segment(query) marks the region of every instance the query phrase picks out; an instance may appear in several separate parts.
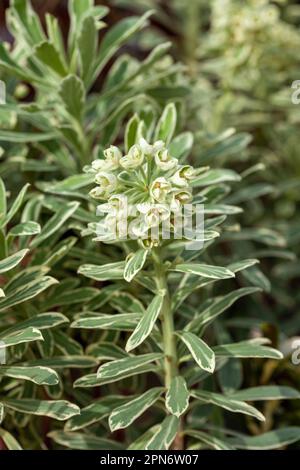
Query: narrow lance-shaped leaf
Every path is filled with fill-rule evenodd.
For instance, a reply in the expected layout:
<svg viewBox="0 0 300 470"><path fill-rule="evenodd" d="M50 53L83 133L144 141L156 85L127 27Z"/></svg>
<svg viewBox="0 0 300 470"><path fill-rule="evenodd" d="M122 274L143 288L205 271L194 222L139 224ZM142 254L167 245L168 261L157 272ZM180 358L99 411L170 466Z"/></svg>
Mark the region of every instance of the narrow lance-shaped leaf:
<svg viewBox="0 0 300 470"><path fill-rule="evenodd" d="M8 223L13 217L19 209L23 203L24 197L30 185L26 184L21 190L18 195L7 214L1 221L0 224L0 228L7 225Z"/></svg>
<svg viewBox="0 0 300 470"><path fill-rule="evenodd" d="M177 376L172 379L169 389L166 394L166 407L170 413L178 417L182 415L187 409L189 404L189 393L185 379L181 376Z"/></svg>
<svg viewBox="0 0 300 470"><path fill-rule="evenodd" d="M80 318L72 323L71 327L75 328L92 329L98 329L105 330L105 329L130 331L135 328L141 316L140 314L130 313L126 313L124 314L106 315L102 315L90 317Z"/></svg>
<svg viewBox="0 0 300 470"><path fill-rule="evenodd" d="M49 368L40 366L31 367L17 366L1 366L0 371L0 375L18 379L22 379L31 381L36 384L41 385L54 385L58 384L59 380L57 373L53 370Z"/></svg>
<svg viewBox="0 0 300 470"><path fill-rule="evenodd" d="M73 450L93 450L97 451L102 450L118 450L123 449L123 445L115 441L109 440L105 438L101 438L92 434L80 433L75 432L57 431L53 431L49 433L48 432L48 436L60 445L67 447Z"/></svg>
<svg viewBox="0 0 300 470"><path fill-rule="evenodd" d="M4 406L19 412L42 416L47 416L58 420L63 421L75 415L80 414L80 408L76 405L64 400L52 401L47 400L29 399L25 398L19 399L15 399L7 398L2 401Z"/></svg>
<svg viewBox="0 0 300 470"><path fill-rule="evenodd" d="M164 110L160 119L158 123L157 128L155 132L155 139L164 141L167 145L171 141L176 127L177 113L174 103L169 103Z"/></svg>
<svg viewBox="0 0 300 470"><path fill-rule="evenodd" d="M195 332L199 332L201 328L207 325L223 312L236 302L239 298L259 291L259 288L250 287L252 288L242 288L234 291L224 296L213 299L213 302L205 309L196 316L185 328L186 330Z"/></svg>
<svg viewBox="0 0 300 470"><path fill-rule="evenodd" d="M57 280L49 276L45 276L35 280L28 284L22 286L14 290L7 295L4 299L0 301L0 311L8 308L30 299L34 297L52 285L57 283Z"/></svg>
<svg viewBox="0 0 300 470"><path fill-rule="evenodd" d="M39 340L43 340L43 337L41 333L38 329L32 327L28 327L23 330L10 334L6 335L5 334L1 335L0 348L5 348L9 346L13 346L18 344Z"/></svg>
<svg viewBox="0 0 300 470"><path fill-rule="evenodd" d="M300 395L299 391L287 386L273 385L267 386L262 386L247 388L249 389L240 390L230 394L230 398L238 400L253 401L276 400L285 399L300 399Z"/></svg>
<svg viewBox="0 0 300 470"><path fill-rule="evenodd" d="M84 105L84 86L82 81L77 76L73 75L68 75L61 83L60 87L59 94L63 102L68 113L80 122Z"/></svg>
<svg viewBox="0 0 300 470"><path fill-rule="evenodd" d="M123 279L123 275L125 266L125 262L124 261L120 262L112 263L101 266L89 264L83 265L79 268L78 273L83 275L86 277L99 281L103 281L119 279Z"/></svg>
<svg viewBox="0 0 300 470"><path fill-rule="evenodd" d="M124 396L114 395L110 395L102 398L81 409L80 415L75 415L66 423L65 427L65 431L75 431L84 428L104 419L114 410L116 406L124 404L128 402L128 397Z"/></svg>
<svg viewBox="0 0 300 470"><path fill-rule="evenodd" d="M284 358L281 352L273 348L258 344L257 342L251 341L243 341L237 343L227 344L219 346L213 347L214 351L217 356L229 357L250 358L261 358L280 359Z"/></svg>
<svg viewBox="0 0 300 470"><path fill-rule="evenodd" d="M112 432L117 431L115 430L126 428L131 424L149 408L154 404L162 393L163 389L159 387L148 390L148 391L136 398L117 408L110 414L109 419L109 425Z"/></svg>
<svg viewBox="0 0 300 470"><path fill-rule="evenodd" d="M8 257L3 260L0 261L0 274L1 274L8 271L12 269L19 264L29 251L28 249L24 249L19 251Z"/></svg>
<svg viewBox="0 0 300 470"><path fill-rule="evenodd" d="M113 377L117 377L122 374L126 372L133 371L141 366L143 366L149 363L162 358L162 353L150 353L146 354L137 356L133 356L119 360L113 361L100 366L97 373L98 378L102 378L105 379Z"/></svg>
<svg viewBox="0 0 300 470"><path fill-rule="evenodd" d="M37 223L32 221L28 221L28 222L21 223L15 226L9 231L9 235L12 236L30 236L35 235L40 233L41 229L40 225Z"/></svg>
<svg viewBox="0 0 300 470"><path fill-rule="evenodd" d="M176 333L185 344L189 350L197 364L203 369L208 372L213 373L215 368L215 356L214 352L202 339L198 338L195 334L188 332L182 332L184 331Z"/></svg>
<svg viewBox="0 0 300 470"><path fill-rule="evenodd" d="M6 446L8 450L23 450L20 444L19 443L11 433L2 428L0 428L0 438L2 439Z"/></svg>
<svg viewBox="0 0 300 470"><path fill-rule="evenodd" d="M177 264L173 271L193 274L207 278L218 279L225 279L235 277L234 273L227 268L202 264L194 264Z"/></svg>
<svg viewBox="0 0 300 470"><path fill-rule="evenodd" d="M174 439L178 431L179 425L179 420L176 416L172 415L165 418L149 441L146 445L145 450L168 450Z"/></svg>
<svg viewBox="0 0 300 470"><path fill-rule="evenodd" d="M36 247L43 242L59 229L71 216L76 210L79 206L79 202L70 202L65 204L62 208L57 211L45 225L42 229L41 233L31 242L31 247Z"/></svg>
<svg viewBox="0 0 300 470"><path fill-rule="evenodd" d="M126 346L126 351L128 352L140 345L151 333L157 319L161 311L164 299L163 295L156 295L152 301L136 327L134 331L128 340Z"/></svg>
<svg viewBox="0 0 300 470"><path fill-rule="evenodd" d="M0 220L5 217L7 207L6 202L6 189L2 179L0 177Z"/></svg>
<svg viewBox="0 0 300 470"><path fill-rule="evenodd" d="M205 391L192 390L191 395L197 399L205 403L210 403L214 405L218 406L232 412L240 413L252 416L261 421L265 421L265 417L258 410L252 406L242 401L233 399L227 396L216 393Z"/></svg>
<svg viewBox="0 0 300 470"><path fill-rule="evenodd" d="M289 444L291 444L300 440L300 427L295 426L291 427L282 428L264 433L257 436L249 436L240 434L236 437L226 439L228 443L236 448L240 449L253 450L264 450L279 449Z"/></svg>
<svg viewBox="0 0 300 470"><path fill-rule="evenodd" d="M124 279L128 282L130 282L143 267L145 263L147 257L148 251L143 249L140 249L130 257L128 259L126 262L124 272Z"/></svg>

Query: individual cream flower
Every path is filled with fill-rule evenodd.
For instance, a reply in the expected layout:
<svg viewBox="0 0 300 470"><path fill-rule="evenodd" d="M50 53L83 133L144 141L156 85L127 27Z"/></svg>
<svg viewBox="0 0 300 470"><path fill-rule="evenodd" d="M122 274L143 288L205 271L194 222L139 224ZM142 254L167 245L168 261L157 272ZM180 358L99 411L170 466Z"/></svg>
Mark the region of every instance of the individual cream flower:
<svg viewBox="0 0 300 470"><path fill-rule="evenodd" d="M95 178L95 182L99 185L98 192L99 195L101 190L103 196L107 195L111 193L116 190L117 184L117 179L115 175L104 171L100 171L102 172L97 173Z"/></svg>
<svg viewBox="0 0 300 470"><path fill-rule="evenodd" d="M144 159L144 155L141 149L138 145L133 145L135 146L131 147L127 155L126 155L120 159L120 163L123 168L127 170L130 169L134 169L138 167L142 164Z"/></svg>
<svg viewBox="0 0 300 470"><path fill-rule="evenodd" d="M150 194L153 198L155 200L158 202L165 202L167 195L171 190L171 185L164 177L160 177L156 179L155 179L151 185L150 188Z"/></svg>
<svg viewBox="0 0 300 470"><path fill-rule="evenodd" d="M85 167L86 171L91 170L91 172L96 173L100 171L105 170L106 163L104 159L97 159L93 161L92 161L90 169L89 167Z"/></svg>
<svg viewBox="0 0 300 470"><path fill-rule="evenodd" d="M110 197L107 203L102 204L97 207L97 214L106 213L115 216L121 216L128 213L128 201L126 196L122 194L118 194L120 195L114 195Z"/></svg>
<svg viewBox="0 0 300 470"><path fill-rule="evenodd" d="M195 170L192 166L186 165L178 169L171 179L172 183L176 186L180 187L184 187L188 186L189 181L193 179L196 175L196 171Z"/></svg>
<svg viewBox="0 0 300 470"><path fill-rule="evenodd" d="M158 151L157 151L155 155L155 160L156 164L160 169L164 171L168 171L176 167L179 161L175 158L171 157L167 149L163 149Z"/></svg>
<svg viewBox="0 0 300 470"><path fill-rule="evenodd" d="M110 146L108 149L104 150L104 154L106 159L105 162L105 166L107 170L114 170L118 169L120 161L121 157L122 159L122 154L119 149L115 146Z"/></svg>
<svg viewBox="0 0 300 470"><path fill-rule="evenodd" d="M179 189L172 192L171 197L170 207L172 212L178 212L184 204L189 204L192 200L192 194L190 190L191 189Z"/></svg>
<svg viewBox="0 0 300 470"><path fill-rule="evenodd" d="M145 155L153 155L157 152L163 149L165 146L164 142L160 140L155 142L154 143L153 145L148 143L144 138L141 138L139 141L139 145L142 151Z"/></svg>
<svg viewBox="0 0 300 470"><path fill-rule="evenodd" d="M136 218L129 223L128 230L129 237L135 239L142 238L146 238L149 228L144 219L142 216Z"/></svg>
<svg viewBox="0 0 300 470"><path fill-rule="evenodd" d="M148 227L158 226L161 222L169 218L170 214L170 211L167 204L157 204L145 203L143 204L138 204L137 207L140 213L144 215L144 219Z"/></svg>

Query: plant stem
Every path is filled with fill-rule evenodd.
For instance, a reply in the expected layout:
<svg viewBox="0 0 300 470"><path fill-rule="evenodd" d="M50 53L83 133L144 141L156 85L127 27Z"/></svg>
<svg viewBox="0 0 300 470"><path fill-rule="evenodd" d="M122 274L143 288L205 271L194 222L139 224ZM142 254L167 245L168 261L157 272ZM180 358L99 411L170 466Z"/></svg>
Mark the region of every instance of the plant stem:
<svg viewBox="0 0 300 470"><path fill-rule="evenodd" d="M155 269L157 289L165 292L161 313L161 318L163 341L165 368L165 387L167 390L170 386L172 379L179 374L178 367L178 363L176 345L174 334L175 330L174 325L173 313L171 309L171 304L166 272L165 268L162 262L159 252L153 250L153 257ZM184 450L184 444L182 432L182 421L180 421L179 430L172 446L173 450Z"/></svg>
<svg viewBox="0 0 300 470"><path fill-rule="evenodd" d="M170 297L165 269L160 258L159 253L156 252L153 256L154 260L157 289L165 292L164 299L161 311L161 319L163 339L165 362L165 387L169 389L172 378L178 374L177 358L176 345L174 335L174 326L173 315L171 309Z"/></svg>

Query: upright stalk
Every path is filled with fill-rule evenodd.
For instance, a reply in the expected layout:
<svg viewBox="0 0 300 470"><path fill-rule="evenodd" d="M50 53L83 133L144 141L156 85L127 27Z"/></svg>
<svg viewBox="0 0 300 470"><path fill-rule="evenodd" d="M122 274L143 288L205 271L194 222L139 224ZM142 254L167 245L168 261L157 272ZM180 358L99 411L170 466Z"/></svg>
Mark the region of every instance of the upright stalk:
<svg viewBox="0 0 300 470"><path fill-rule="evenodd" d="M158 289L159 290L164 292L164 299L162 307L160 319L161 319L163 342L164 356L165 388L168 389L173 378L179 374L176 344L174 333L175 331L173 313L171 309L171 302L167 279L166 270L161 259L159 252L153 250L153 260L154 260L156 284ZM183 438L181 432L182 426L182 422L180 422L179 431L172 446L173 450L181 450L184 448L183 443Z"/></svg>

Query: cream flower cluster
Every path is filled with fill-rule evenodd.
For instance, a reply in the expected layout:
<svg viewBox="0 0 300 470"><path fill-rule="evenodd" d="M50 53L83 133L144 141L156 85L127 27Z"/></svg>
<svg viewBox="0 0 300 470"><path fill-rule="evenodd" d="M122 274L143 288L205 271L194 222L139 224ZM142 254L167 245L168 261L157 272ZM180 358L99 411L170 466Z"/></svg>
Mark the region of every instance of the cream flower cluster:
<svg viewBox="0 0 300 470"><path fill-rule="evenodd" d="M90 195L103 203L98 206L97 213L102 217L96 228L97 240L108 242L128 238L128 231L131 238L142 239L144 245L151 246L159 243L161 237L162 223L167 220L172 221L182 210L183 205L191 203L193 199L191 181L202 172L204 168L196 169L189 165L181 165L178 160L171 155L169 150L163 141L157 141L151 144L141 137L139 142L131 147L124 156L117 146L111 146L104 151L104 159L98 159L93 161L90 167L85 168L85 172L94 173L96 186L91 190ZM156 230L157 236L153 238L152 233Z"/></svg>

